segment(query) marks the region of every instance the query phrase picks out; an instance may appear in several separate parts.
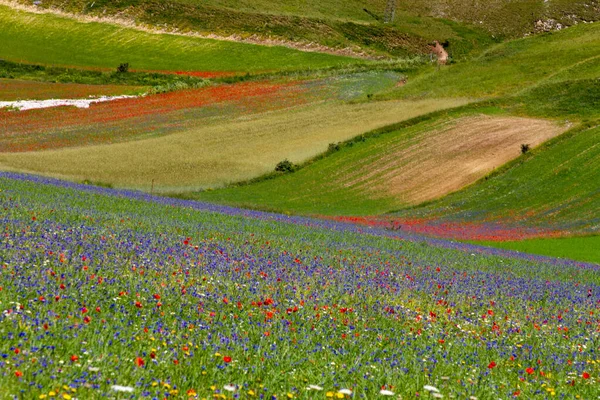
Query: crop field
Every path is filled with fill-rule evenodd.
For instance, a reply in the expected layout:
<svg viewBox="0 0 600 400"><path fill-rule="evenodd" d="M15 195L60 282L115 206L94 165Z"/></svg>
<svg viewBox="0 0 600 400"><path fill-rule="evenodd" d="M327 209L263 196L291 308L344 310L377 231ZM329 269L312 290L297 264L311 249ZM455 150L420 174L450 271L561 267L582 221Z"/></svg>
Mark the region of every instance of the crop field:
<svg viewBox="0 0 600 400"><path fill-rule="evenodd" d="M114 85L88 85L57 83L53 83L0 79L0 101L12 101L30 99L39 100L57 98L85 98L91 96L112 96L136 94L142 92L142 88L137 87Z"/></svg>
<svg viewBox="0 0 600 400"><path fill-rule="evenodd" d="M232 110L229 114L221 108L195 108L173 113L169 103L161 103L170 113L162 119L156 108L142 107L144 124L135 119L129 119L116 125L115 130L91 126L90 133L99 135L95 145L42 151L0 153L0 166L7 168L63 177L79 181L88 180L118 186L151 190L153 183L157 191L178 192L217 186L258 176L274 170L276 164L286 158L298 163L326 150L329 143L346 140L362 133L365 128L372 129L437 110L463 104L463 100L434 100L417 102L402 101L350 104L335 102L319 103L254 114ZM82 115L91 115L95 118L100 115L96 110L104 109L108 118L117 117L111 111L117 102L94 105L88 110L38 110L15 114L14 132L18 132L18 126L36 122L31 116L39 113L48 117L55 116L61 122L67 121L65 115L70 115L79 122ZM61 147L88 141L90 137L80 138L89 131L83 130L78 133L67 130L57 138L48 136L38 137L52 140L48 147ZM22 138L17 134L9 138L4 148L12 151L44 144L41 140L36 141L28 134ZM105 138L127 140L129 134L136 139L108 145L97 144ZM264 107L266 101L278 99L263 95L254 107ZM161 134L156 137L142 138L155 126ZM40 122L40 136L47 129L45 123ZM183 95L178 93L172 98L180 102ZM245 142L240 147L240 137ZM129 129L121 128L128 123Z"/></svg>
<svg viewBox="0 0 600 400"><path fill-rule="evenodd" d="M355 59L325 54L303 52L282 47L270 47L165 34L159 35L103 23L86 23L47 14L36 14L19 11L0 5L0 24L3 28L0 33L0 58L11 61L77 67L90 67L115 69L122 63L129 63L134 70L203 71L207 72L222 71L241 73L306 68L320 68L357 63Z"/></svg>
<svg viewBox="0 0 600 400"><path fill-rule="evenodd" d="M491 221L503 219L516 225L520 224L535 227L543 227L568 233L597 233L600 213L600 194L598 184L600 180L600 127L589 129L581 129L544 145L540 150L521 160L510 165L486 181L434 203L398 213L399 216L439 219L447 221ZM492 193L506 193L501 198L492 196Z"/></svg>
<svg viewBox="0 0 600 400"><path fill-rule="evenodd" d="M252 184L215 191L200 192L196 197L203 200L225 202L229 204L263 206L267 208L287 212L332 215L375 215L438 198L473 183L504 163L519 156L521 143L530 143L535 146L563 132L565 128L548 121L504 116L498 109L488 109L489 116L472 111L444 114L437 118L407 127L387 128L385 132L358 140L292 174Z"/></svg>
<svg viewBox="0 0 600 400"><path fill-rule="evenodd" d="M563 398L588 398L596 396L599 372L596 351L600 294L598 266L522 255L465 244L408 236L401 233L330 222L248 211L3 173L0 179L3 232L1 245L0 336L2 397L47 398L99 398L104 397L167 398L273 398L371 398L388 396L465 398L557 396Z"/></svg>

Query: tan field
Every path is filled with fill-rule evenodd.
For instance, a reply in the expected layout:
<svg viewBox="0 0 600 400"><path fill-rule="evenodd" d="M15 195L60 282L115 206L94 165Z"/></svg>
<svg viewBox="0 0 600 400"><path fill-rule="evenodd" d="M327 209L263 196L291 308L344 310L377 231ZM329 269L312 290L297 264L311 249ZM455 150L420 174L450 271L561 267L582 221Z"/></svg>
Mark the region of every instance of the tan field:
<svg viewBox="0 0 600 400"><path fill-rule="evenodd" d="M373 129L442 109L456 107L466 103L465 99L440 100L396 101L355 104L338 104L326 103L236 118L222 124L198 126L182 132L165 136L123 143L23 153L0 153L0 165L2 169L29 172L78 181L88 180L122 187L150 190L153 184L156 192L178 192L223 186L228 183L249 179L272 171L277 163L286 158L297 163L308 159L326 150L329 143L346 140Z"/></svg>
<svg viewBox="0 0 600 400"><path fill-rule="evenodd" d="M348 165L348 170L341 169L338 183L346 187L358 187L370 192L372 197L392 197L398 200L399 204L417 204L438 198L462 188L477 181L492 171L520 155L520 144L529 144L532 148L564 132L567 128L550 121L526 118L488 116L482 115L474 117L467 117L446 121L420 134L410 137L399 137L393 142L386 143L385 149L371 156L357 160L356 165Z"/></svg>

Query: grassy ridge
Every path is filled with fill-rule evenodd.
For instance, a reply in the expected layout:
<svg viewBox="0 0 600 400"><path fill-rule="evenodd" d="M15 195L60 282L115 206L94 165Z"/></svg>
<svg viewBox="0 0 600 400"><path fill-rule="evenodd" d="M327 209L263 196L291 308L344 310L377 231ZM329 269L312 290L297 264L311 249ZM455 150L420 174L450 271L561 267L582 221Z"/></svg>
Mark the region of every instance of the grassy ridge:
<svg viewBox="0 0 600 400"><path fill-rule="evenodd" d="M600 63L598 59L600 52L600 24L589 24L570 28L560 32L511 41L494 46L475 59L468 62L448 66L438 70L432 68L418 76L410 79L406 85L381 97L388 98L397 98L465 96L481 98L510 95L540 84L600 76Z"/></svg>
<svg viewBox="0 0 600 400"><path fill-rule="evenodd" d="M54 83L68 83L88 85L119 85L143 87L153 87L184 86L191 87L200 86L206 83L206 81L197 77L167 74L138 72L118 73L116 68L112 71L81 69L48 66L17 63L4 60L0 60L0 79L13 79Z"/></svg>
<svg viewBox="0 0 600 400"><path fill-rule="evenodd" d="M355 63L355 59L323 54L302 52L281 47L269 47L163 34L157 35L101 23L82 23L69 19L46 14L42 15L16 11L4 6L0 6L0 24L3 28L0 32L0 57L10 61L69 66L106 68L112 69L127 61L134 70L206 71L222 71L247 72L327 67Z"/></svg>
<svg viewBox="0 0 600 400"><path fill-rule="evenodd" d="M381 18L385 4L380 0L342 2L337 0L300 2L271 2L261 1L256 3L179 1L175 0L166 1L146 0L96 1L92 3L82 0L65 2L58 0L49 0L42 3L41 7L57 7L72 13L100 16L118 16L149 26L166 27L184 32L216 33L223 36L236 35L243 37L253 36L265 39L273 38L290 42L310 43L337 49L349 48L373 54L401 56L429 53L428 43L434 40L446 42L456 58L462 57L475 50L479 50L492 43L491 35L478 28L457 25L448 20L442 20L406 13L399 15L395 24L382 24ZM369 9L371 14L365 12L363 8ZM376 20L372 15L378 16Z"/></svg>

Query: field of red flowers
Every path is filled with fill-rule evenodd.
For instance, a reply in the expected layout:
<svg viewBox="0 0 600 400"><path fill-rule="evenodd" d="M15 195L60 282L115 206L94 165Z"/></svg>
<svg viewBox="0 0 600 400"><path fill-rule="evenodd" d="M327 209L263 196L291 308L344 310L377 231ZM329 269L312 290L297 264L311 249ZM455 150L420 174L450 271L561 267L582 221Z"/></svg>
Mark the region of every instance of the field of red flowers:
<svg viewBox="0 0 600 400"><path fill-rule="evenodd" d="M372 217L334 217L335 220L369 226L418 234L441 238L475 241L510 241L540 238L555 238L568 236L569 232L564 230L544 228L540 227L522 226L505 222L490 222L444 221L431 218L398 218L376 216Z"/></svg>
<svg viewBox="0 0 600 400"><path fill-rule="evenodd" d="M0 152L24 152L103 143L109 143L142 135L167 133L173 128L182 127L181 113L189 111L197 113L203 109L220 107L220 114L229 113L239 114L277 109L304 103L308 99L304 95L307 90L297 82L278 83L270 82L248 82L229 85L221 85L140 97L136 99L123 99L110 102L94 104L88 109L79 109L71 107L64 107L16 112L0 109ZM214 116L214 112L206 112L207 115Z"/></svg>

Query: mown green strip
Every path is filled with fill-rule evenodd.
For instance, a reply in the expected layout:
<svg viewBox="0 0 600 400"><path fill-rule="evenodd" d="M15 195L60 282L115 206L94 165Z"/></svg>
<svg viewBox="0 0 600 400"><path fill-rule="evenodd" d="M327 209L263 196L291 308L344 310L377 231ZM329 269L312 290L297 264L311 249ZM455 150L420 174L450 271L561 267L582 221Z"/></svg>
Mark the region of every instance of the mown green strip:
<svg viewBox="0 0 600 400"><path fill-rule="evenodd" d="M0 6L0 44L0 58L12 61L23 61L31 63L70 66L108 68L112 69L123 63L129 63L132 69L141 70L222 71L245 72L330 67L358 62L354 59L326 54L302 52L282 47L270 47L163 34L153 34L103 23L82 23L69 19L46 14L42 15L27 13Z"/></svg>
<svg viewBox="0 0 600 400"><path fill-rule="evenodd" d="M600 264L600 236L591 236L587 237L579 237L555 239L539 239L509 242L473 242L471 243L484 245L503 249L514 250L527 253L543 255L554 257L571 259L580 261L596 263Z"/></svg>

